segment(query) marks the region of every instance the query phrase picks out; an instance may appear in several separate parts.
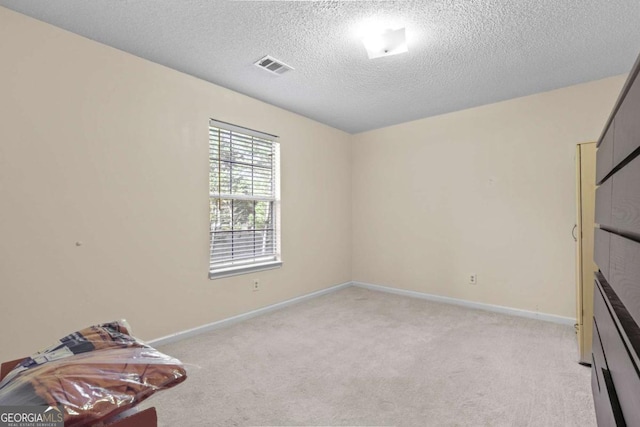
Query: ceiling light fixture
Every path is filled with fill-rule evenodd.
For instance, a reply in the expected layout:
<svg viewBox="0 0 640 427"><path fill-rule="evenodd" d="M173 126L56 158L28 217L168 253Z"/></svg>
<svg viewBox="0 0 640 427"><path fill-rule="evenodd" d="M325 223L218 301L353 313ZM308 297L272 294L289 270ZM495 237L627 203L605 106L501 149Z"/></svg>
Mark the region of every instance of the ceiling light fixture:
<svg viewBox="0 0 640 427"><path fill-rule="evenodd" d="M400 28L395 30L389 29L378 31L370 31L361 38L367 51L369 59L373 59L381 57L394 55L407 52L408 49L405 32L405 28Z"/></svg>

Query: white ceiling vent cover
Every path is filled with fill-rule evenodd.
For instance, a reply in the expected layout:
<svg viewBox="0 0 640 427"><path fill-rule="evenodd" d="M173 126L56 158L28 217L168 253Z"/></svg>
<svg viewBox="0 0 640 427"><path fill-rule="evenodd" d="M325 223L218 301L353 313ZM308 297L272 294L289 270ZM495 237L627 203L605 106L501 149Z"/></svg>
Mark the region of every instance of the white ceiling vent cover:
<svg viewBox="0 0 640 427"><path fill-rule="evenodd" d="M294 70L294 68L270 56L266 56L254 63L258 67L276 75L281 75L291 70Z"/></svg>

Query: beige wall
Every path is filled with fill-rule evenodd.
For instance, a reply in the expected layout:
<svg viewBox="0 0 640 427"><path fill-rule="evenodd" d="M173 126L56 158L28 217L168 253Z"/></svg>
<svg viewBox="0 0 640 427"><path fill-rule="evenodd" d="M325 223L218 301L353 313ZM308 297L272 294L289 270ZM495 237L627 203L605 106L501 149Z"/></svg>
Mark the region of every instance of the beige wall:
<svg viewBox="0 0 640 427"><path fill-rule="evenodd" d="M353 200L353 280L575 318L575 246L570 232L575 222L575 180L574 157L577 143L597 140L624 81L624 75L399 125L356 135L353 140L352 192ZM469 285L467 276L474 273L478 274L478 285Z"/></svg>
<svg viewBox="0 0 640 427"><path fill-rule="evenodd" d="M349 135L302 117L0 8L0 200L2 204L0 227L0 360L22 356L49 344L52 340L87 324L127 317L138 336L147 340L191 328L350 280L351 208ZM284 265L281 269L213 281L208 280L208 121L210 117L281 136L282 190L282 248ZM250 290L253 277L261 279L263 289L255 293Z"/></svg>

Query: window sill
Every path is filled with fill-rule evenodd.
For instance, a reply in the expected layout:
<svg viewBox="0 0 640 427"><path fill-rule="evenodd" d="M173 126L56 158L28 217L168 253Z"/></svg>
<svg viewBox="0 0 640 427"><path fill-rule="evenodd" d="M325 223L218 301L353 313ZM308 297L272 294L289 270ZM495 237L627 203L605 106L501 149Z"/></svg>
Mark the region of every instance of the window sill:
<svg viewBox="0 0 640 427"><path fill-rule="evenodd" d="M258 264L254 264L238 267L234 267L223 269L218 270L213 272L209 272L209 279L212 280L245 274L261 271L274 269L282 267L282 261L271 261L267 262Z"/></svg>

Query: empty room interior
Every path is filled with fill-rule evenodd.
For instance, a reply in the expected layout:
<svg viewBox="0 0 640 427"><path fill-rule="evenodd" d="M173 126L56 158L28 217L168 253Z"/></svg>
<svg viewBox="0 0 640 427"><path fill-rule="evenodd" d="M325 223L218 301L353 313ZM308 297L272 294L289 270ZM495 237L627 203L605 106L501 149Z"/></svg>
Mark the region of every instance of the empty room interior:
<svg viewBox="0 0 640 427"><path fill-rule="evenodd" d="M0 324L0 422L25 421L27 412L60 417L58 426L639 426L640 415L640 156L640 77L636 85L640 48L640 1L509 1L505 0L383 1L160 1L0 0Z"/></svg>

